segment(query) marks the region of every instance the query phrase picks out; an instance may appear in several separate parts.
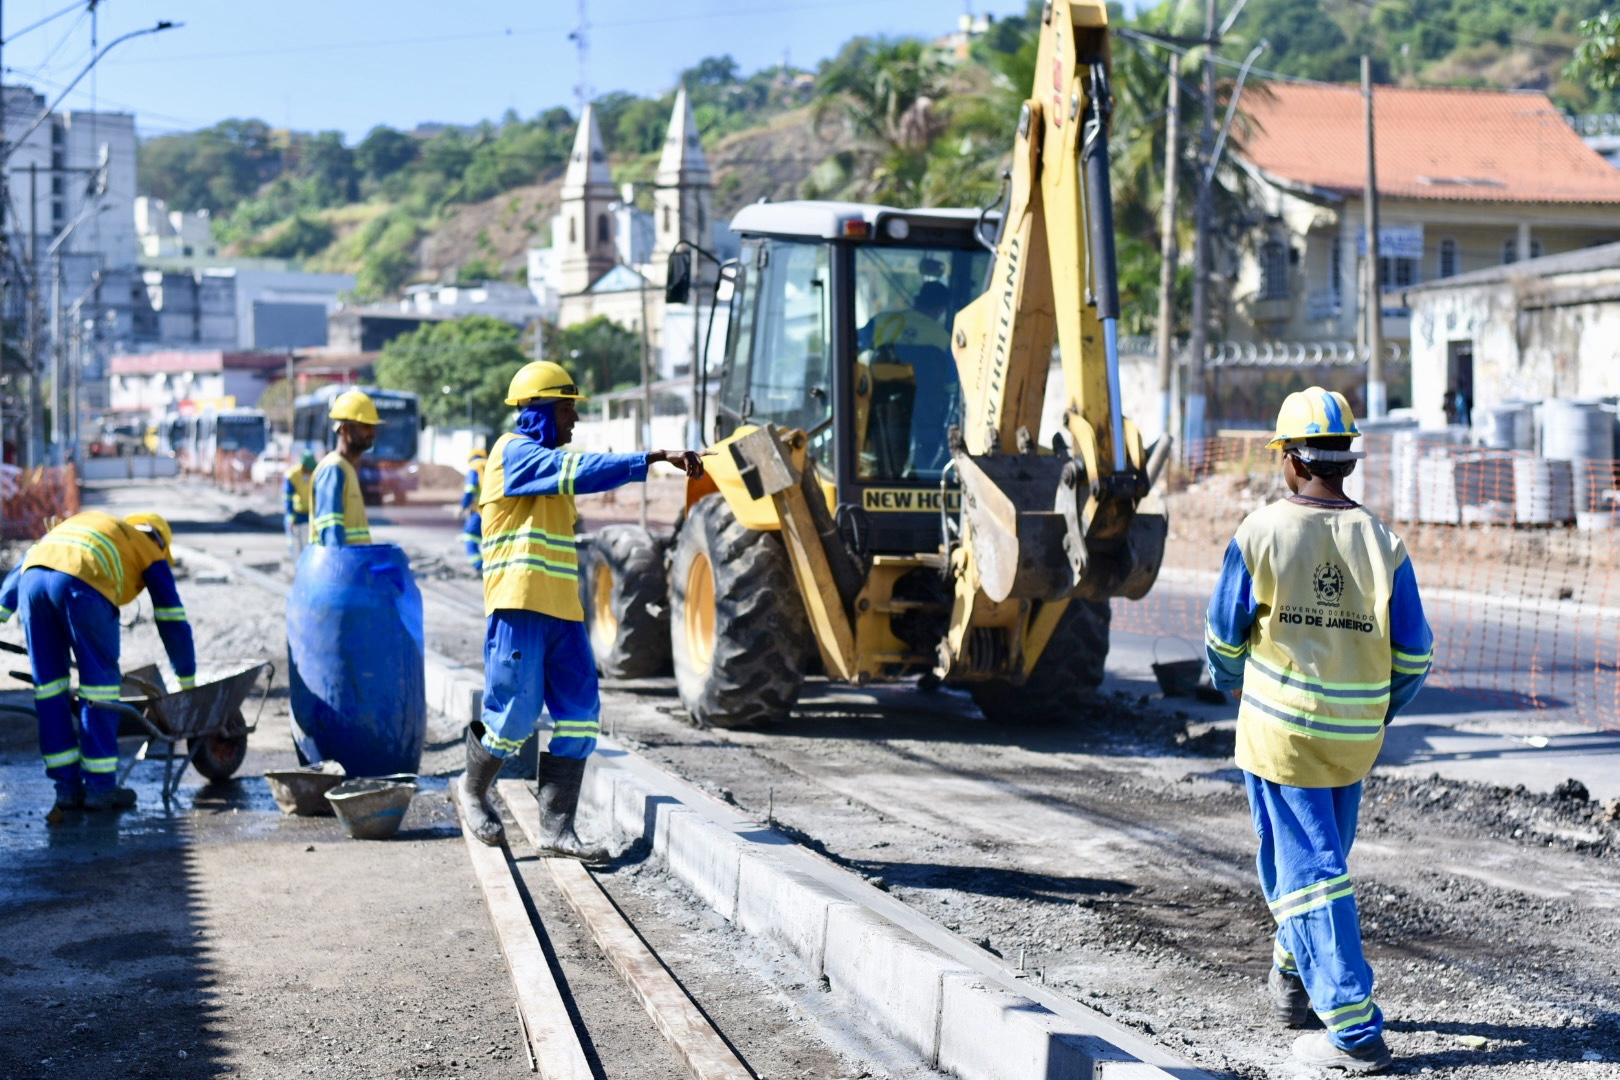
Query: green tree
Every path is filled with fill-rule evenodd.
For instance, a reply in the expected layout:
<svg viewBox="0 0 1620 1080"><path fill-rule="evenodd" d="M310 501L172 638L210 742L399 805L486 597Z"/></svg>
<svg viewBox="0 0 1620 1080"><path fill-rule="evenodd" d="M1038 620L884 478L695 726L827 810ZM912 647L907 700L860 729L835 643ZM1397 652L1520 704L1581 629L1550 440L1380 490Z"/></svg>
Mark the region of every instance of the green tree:
<svg viewBox="0 0 1620 1080"><path fill-rule="evenodd" d="M395 174L415 161L419 152L419 141L406 133L382 125L373 128L355 149L355 163L367 179L379 182Z"/></svg>
<svg viewBox="0 0 1620 1080"><path fill-rule="evenodd" d="M638 384L640 380L640 336L600 315L582 323L563 328L548 324L545 330L545 356L556 359L565 366L579 383L595 394Z"/></svg>
<svg viewBox="0 0 1620 1080"><path fill-rule="evenodd" d="M1608 10L1579 23L1581 41L1566 72L1570 78L1583 81L1598 91L1620 91L1620 11Z"/></svg>
<svg viewBox="0 0 1620 1080"><path fill-rule="evenodd" d="M343 135L335 130L315 134L300 145L298 174L307 180L308 200L320 206L345 204L359 198L359 174L355 164L355 152L345 145Z"/></svg>
<svg viewBox="0 0 1620 1080"><path fill-rule="evenodd" d="M462 319L426 324L385 344L376 364L377 379L384 388L414 391L421 400L422 415L428 423L448 427L465 427L470 413L474 428L489 433L503 428L513 410L503 403L511 378L528 359L521 349L519 328L486 316L471 316Z"/></svg>
<svg viewBox="0 0 1620 1080"><path fill-rule="evenodd" d="M242 245L243 255L292 259L311 256L325 249L334 241L333 227L319 218L305 214L298 214L261 240L247 242Z"/></svg>
<svg viewBox="0 0 1620 1080"><path fill-rule="evenodd" d="M281 173L284 157L272 138L270 128L263 121L231 119L193 133L161 136L142 142L138 162L138 188L144 193L164 199L174 209L189 211L206 209L221 213L230 211L241 201L254 195L261 186Z"/></svg>
<svg viewBox="0 0 1620 1080"><path fill-rule="evenodd" d="M906 205L917 203L928 168L928 152L947 124L937 105L946 92L951 68L937 50L919 39L857 38L846 44L837 57L824 63L816 84L815 118L819 127L836 118L851 135L873 149L877 159L864 197Z"/></svg>

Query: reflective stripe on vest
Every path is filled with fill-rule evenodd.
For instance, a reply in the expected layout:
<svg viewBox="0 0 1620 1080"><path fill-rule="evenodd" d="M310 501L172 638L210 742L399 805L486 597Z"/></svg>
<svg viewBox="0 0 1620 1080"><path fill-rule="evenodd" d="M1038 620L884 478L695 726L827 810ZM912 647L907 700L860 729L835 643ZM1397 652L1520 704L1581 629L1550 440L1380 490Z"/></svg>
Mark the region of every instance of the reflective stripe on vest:
<svg viewBox="0 0 1620 1080"><path fill-rule="evenodd" d="M71 517L54 528L30 550L24 567L42 567L66 573L90 585L116 606L123 606L133 601L145 587L142 573L164 557L154 540L134 526L104 512L87 511Z"/></svg>
<svg viewBox="0 0 1620 1080"><path fill-rule="evenodd" d="M345 530L345 545L371 544L371 539L368 520L358 473L350 462L335 449L320 462L311 479L312 499L321 473L328 468L340 468L344 473L343 502L341 513L329 511L310 518L310 543L319 543L322 530L340 524Z"/></svg>
<svg viewBox="0 0 1620 1080"><path fill-rule="evenodd" d="M563 495L505 497L504 449L514 439L527 437L508 433L496 441L487 462L481 496L483 574L486 614L503 609L529 610L571 621L583 621L584 615L579 595L579 567L574 535L576 517L571 488L581 455L570 453L564 461Z"/></svg>

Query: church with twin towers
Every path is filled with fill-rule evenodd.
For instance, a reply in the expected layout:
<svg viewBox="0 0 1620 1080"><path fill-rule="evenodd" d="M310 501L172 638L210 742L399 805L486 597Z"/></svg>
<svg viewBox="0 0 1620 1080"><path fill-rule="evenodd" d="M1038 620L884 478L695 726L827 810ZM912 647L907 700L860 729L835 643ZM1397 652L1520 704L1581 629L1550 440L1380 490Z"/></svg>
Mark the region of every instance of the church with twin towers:
<svg viewBox="0 0 1620 1080"><path fill-rule="evenodd" d="M666 307L663 294L668 256L683 239L724 257L735 253L736 243L728 228L714 220L712 179L685 87L678 90L652 189L652 212L636 206L639 185L613 183L596 112L589 104L582 113L562 186L559 213L552 219L551 246L529 251L530 284L548 292L560 325L567 327L601 316L639 333L645 323L655 366L662 377L685 376L691 371L692 305ZM715 280L713 264L699 257L693 267L700 318L706 323ZM717 339L724 327L716 324Z"/></svg>

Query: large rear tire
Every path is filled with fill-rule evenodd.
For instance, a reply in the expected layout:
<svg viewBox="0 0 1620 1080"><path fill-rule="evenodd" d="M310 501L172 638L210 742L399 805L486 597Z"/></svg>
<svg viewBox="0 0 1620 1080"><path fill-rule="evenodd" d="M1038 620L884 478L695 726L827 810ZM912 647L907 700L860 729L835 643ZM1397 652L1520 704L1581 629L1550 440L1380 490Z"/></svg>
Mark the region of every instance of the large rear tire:
<svg viewBox="0 0 1620 1080"><path fill-rule="evenodd" d="M598 669L604 677L619 679L647 678L668 674L670 667L670 620L663 554L649 532L635 525L607 525L595 534L586 553L581 580L586 622Z"/></svg>
<svg viewBox="0 0 1620 1080"><path fill-rule="evenodd" d="M192 763L197 772L212 782L222 782L230 779L244 762L248 747L245 719L239 709L221 731L198 738L187 739L187 751L196 750Z"/></svg>
<svg viewBox="0 0 1620 1080"><path fill-rule="evenodd" d="M812 632L785 548L778 534L750 529L739 523L720 494L710 494L699 501L689 513L679 533L669 575L671 641L676 682L681 700L696 725L732 728L786 720L797 700L814 646Z"/></svg>
<svg viewBox="0 0 1620 1080"><path fill-rule="evenodd" d="M968 690L985 717L995 723L1073 723L1086 717L1095 708L1096 692L1103 681L1108 650L1111 612L1108 602L1071 601L1030 676L1020 687L1001 680L969 684Z"/></svg>

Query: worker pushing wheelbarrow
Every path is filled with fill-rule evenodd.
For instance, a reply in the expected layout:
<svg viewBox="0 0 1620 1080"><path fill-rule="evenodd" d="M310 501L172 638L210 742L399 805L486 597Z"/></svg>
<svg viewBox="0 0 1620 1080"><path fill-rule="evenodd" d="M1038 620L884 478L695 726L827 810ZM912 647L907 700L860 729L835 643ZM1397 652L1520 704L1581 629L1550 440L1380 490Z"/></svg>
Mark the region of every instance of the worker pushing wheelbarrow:
<svg viewBox="0 0 1620 1080"><path fill-rule="evenodd" d="M0 586L0 622L16 611L23 625L31 671L25 678L34 685L34 703L46 773L56 784L55 809L119 810L135 805L135 792L119 784L117 742L120 719L127 709L140 714L152 738L172 746L178 738L202 740L204 733L218 734L223 721L216 715L209 724L194 723L190 706L167 703L170 695L145 695L145 709L123 703L119 669L120 631L117 609L134 601L144 590L151 596L155 622L182 692L195 688L196 663L192 633L171 572L172 531L161 515L140 512L121 519L100 511L86 511L61 522L35 544ZM164 799L171 797L178 779L165 775ZM239 711L246 689L229 711L209 706L207 713ZM77 691L71 690L71 665L79 670Z"/></svg>

